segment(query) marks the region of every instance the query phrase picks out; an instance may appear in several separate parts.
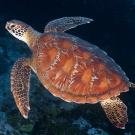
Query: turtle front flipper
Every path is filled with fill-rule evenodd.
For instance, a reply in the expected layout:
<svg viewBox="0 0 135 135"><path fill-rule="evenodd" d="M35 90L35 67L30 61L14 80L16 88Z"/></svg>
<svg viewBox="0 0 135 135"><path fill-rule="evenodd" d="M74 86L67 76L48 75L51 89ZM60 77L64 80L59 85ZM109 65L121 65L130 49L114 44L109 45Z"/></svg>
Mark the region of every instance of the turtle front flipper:
<svg viewBox="0 0 135 135"><path fill-rule="evenodd" d="M82 17L62 17L64 18L60 18L52 21L47 24L44 30L44 33L51 32L63 32L72 28L76 27L76 26L84 24L89 23L92 21L93 21L93 19Z"/></svg>
<svg viewBox="0 0 135 135"><path fill-rule="evenodd" d="M11 90L13 94L16 104L24 118L28 118L28 113L30 109L29 104L29 95L28 97L29 85L30 75L31 69L29 65L29 59L23 58L21 58L17 60L12 69L11 76Z"/></svg>
<svg viewBox="0 0 135 135"><path fill-rule="evenodd" d="M125 125L128 120L127 112L127 108L125 104L117 97L111 97L111 98L100 102L102 107L103 107L104 110L109 120L110 120L112 124L118 128L125 129Z"/></svg>

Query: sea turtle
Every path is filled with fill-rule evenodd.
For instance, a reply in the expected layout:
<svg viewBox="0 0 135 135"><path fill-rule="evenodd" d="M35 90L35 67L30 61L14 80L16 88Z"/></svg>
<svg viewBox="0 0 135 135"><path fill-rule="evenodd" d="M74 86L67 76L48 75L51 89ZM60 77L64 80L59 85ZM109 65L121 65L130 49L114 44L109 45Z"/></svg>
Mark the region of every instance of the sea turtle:
<svg viewBox="0 0 135 135"><path fill-rule="evenodd" d="M127 112L127 108L125 104L117 97L120 93L128 91L129 87L134 87L135 85L129 81L125 74L119 66L103 51L96 46L81 39L75 36L68 34L63 32L67 30L75 27L82 24L89 23L94 20L88 18L82 17L64 17L59 19L54 20L48 23L45 28L43 33L38 32L31 27L27 24L17 20L12 20L6 23L6 29L14 36L20 40L24 41L28 45L32 52L32 58L21 58L17 60L13 66L11 73L11 90L13 94L16 104L24 118L28 118L28 113L30 109L29 102L29 87L30 75L31 69L36 73L39 79L44 86L46 88L55 96L59 97L64 100L68 102L85 103L95 103L99 102L103 108L109 120L118 128L125 129L125 124L128 120Z"/></svg>

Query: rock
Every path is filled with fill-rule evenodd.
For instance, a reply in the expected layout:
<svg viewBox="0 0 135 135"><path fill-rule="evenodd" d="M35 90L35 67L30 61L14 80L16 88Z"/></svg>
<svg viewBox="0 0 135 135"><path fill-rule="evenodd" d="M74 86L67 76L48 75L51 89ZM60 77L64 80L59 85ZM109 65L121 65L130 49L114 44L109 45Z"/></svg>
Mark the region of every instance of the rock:
<svg viewBox="0 0 135 135"><path fill-rule="evenodd" d="M83 128L89 127L90 129L91 125L91 124L86 121L83 117L78 117L80 118L72 123L73 124L78 125L80 130L85 129Z"/></svg>
<svg viewBox="0 0 135 135"><path fill-rule="evenodd" d="M13 130L8 134L11 135L21 135L21 133L17 130Z"/></svg>
<svg viewBox="0 0 135 135"><path fill-rule="evenodd" d="M13 130L13 126L12 128L9 124L5 123L7 124L2 123L4 124L0 123L0 134L5 135L7 135L7 132L9 132Z"/></svg>
<svg viewBox="0 0 135 135"><path fill-rule="evenodd" d="M96 128L92 128L88 130L87 135L110 135L101 129L97 128Z"/></svg>

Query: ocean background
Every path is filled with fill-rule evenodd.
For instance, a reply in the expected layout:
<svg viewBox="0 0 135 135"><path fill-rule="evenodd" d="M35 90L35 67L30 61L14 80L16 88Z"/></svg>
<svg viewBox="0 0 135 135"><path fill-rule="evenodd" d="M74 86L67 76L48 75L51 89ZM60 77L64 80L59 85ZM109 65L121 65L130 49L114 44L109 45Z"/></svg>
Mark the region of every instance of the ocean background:
<svg viewBox="0 0 135 135"><path fill-rule="evenodd" d="M8 33L5 27L6 22L10 20L15 19L22 21L28 24L38 31L43 32L46 24L51 21L62 17L81 16L94 19L94 21L89 24L79 26L66 32L67 33L77 36L91 43L96 45L107 53L122 69L126 74L130 81L135 83L135 0L0 0L0 135L135 135L135 89L130 88L128 92L122 94L118 97L128 106L128 118L129 120L124 131L113 126L107 118L102 108L99 103L95 104L85 104L67 103L59 98L55 97L46 90L39 81L35 73L31 72L30 89L30 105L31 109L27 120L23 118L15 104L10 88L10 75L11 69L14 63L18 58L31 56L30 50L26 44L18 40Z"/></svg>

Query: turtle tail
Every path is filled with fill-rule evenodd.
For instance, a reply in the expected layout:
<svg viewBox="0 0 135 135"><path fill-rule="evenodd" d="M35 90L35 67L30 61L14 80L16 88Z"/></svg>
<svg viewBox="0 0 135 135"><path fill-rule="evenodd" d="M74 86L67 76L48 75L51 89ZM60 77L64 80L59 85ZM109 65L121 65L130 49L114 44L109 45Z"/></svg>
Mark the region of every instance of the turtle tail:
<svg viewBox="0 0 135 135"><path fill-rule="evenodd" d="M131 83L131 88L135 89L135 84L131 82L130 85Z"/></svg>

